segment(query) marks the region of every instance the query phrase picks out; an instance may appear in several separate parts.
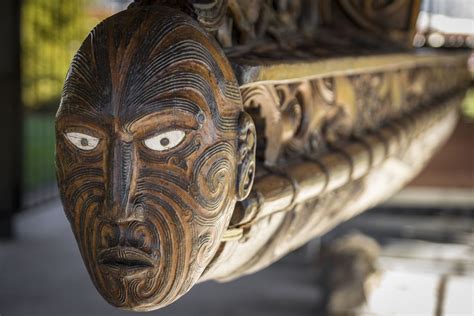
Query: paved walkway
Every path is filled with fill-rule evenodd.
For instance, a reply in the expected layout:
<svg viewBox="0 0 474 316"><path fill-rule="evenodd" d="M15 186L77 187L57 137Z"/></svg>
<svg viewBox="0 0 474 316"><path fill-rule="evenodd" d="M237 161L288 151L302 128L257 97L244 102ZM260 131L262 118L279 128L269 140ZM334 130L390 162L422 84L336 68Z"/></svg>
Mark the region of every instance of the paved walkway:
<svg viewBox="0 0 474 316"><path fill-rule="evenodd" d="M472 316L474 312L474 233L472 216L431 217L427 214L387 214L379 211L369 212L344 225L346 231L357 229L374 236L383 236L384 246L378 261L379 270L370 281L375 290L368 298L368 305L351 315L366 316L422 316ZM56 201L36 210L20 214L16 222L17 240L10 242L0 242L0 316L19 316L138 315L111 307L100 297L89 279L60 204ZM165 316L201 316L307 316L321 316L316 307L321 297L321 290L317 287L315 263L311 264L307 250L303 249L288 256L267 269L253 275L225 284L209 282L195 286L186 296L167 308L147 314ZM314 245L305 249L317 249ZM441 236L449 236L449 240ZM432 240L422 242L416 240Z"/></svg>

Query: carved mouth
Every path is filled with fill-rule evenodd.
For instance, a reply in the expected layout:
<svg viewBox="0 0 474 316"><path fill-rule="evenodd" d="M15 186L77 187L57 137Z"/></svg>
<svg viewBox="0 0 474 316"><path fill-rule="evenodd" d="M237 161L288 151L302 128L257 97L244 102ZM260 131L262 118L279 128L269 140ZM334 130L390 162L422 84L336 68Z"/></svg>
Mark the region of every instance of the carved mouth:
<svg viewBox="0 0 474 316"><path fill-rule="evenodd" d="M117 247L115 248L111 248L101 251L98 258L98 262L104 267L110 270L117 271L134 272L138 272L155 267L155 260L145 253L135 248L125 248Z"/></svg>

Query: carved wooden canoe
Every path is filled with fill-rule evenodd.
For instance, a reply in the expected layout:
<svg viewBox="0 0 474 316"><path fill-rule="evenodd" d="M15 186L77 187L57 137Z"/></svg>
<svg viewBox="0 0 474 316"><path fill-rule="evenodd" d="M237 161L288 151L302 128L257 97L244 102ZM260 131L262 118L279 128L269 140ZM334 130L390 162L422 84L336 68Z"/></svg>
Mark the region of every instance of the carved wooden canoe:
<svg viewBox="0 0 474 316"><path fill-rule="evenodd" d="M57 174L63 205L93 283L106 300L117 307L141 311L153 310L168 305L186 293L195 283L211 279L228 280L260 270L311 239L389 197L417 174L425 163L449 136L457 120L459 105L469 81L465 54L409 49L419 5L418 1L363 2L353 1L216 0L198 1L144 0L133 3L128 9L105 20L90 33L72 61L57 116Z"/></svg>

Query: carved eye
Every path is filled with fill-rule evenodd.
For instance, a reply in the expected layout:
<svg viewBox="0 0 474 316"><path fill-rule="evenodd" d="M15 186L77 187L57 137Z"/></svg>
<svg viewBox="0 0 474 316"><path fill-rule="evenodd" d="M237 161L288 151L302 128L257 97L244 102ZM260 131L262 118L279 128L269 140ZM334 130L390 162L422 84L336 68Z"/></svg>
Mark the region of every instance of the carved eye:
<svg viewBox="0 0 474 316"><path fill-rule="evenodd" d="M99 139L95 137L86 134L75 132L70 132L65 134L67 138L73 145L82 150L88 151L92 150L96 148L99 142Z"/></svg>
<svg viewBox="0 0 474 316"><path fill-rule="evenodd" d="M183 140L185 136L185 132L178 130L174 130L166 132L160 134L149 138L144 141L145 144L149 149L157 151L163 151L171 149L175 147L180 144Z"/></svg>

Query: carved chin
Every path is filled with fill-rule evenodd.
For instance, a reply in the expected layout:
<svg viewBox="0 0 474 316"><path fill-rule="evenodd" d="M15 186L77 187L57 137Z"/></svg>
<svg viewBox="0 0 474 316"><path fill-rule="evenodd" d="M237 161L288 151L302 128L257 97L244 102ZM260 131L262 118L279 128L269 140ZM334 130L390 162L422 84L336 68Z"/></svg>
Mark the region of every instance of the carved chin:
<svg viewBox="0 0 474 316"><path fill-rule="evenodd" d="M184 244L166 253L161 253L158 260L154 261L146 257L141 253L134 250L128 250L124 253L114 250L98 252L98 256L94 259L95 264L90 264L89 269L95 285L99 292L111 305L123 309L137 311L150 311L165 307L178 299L183 295L198 281L219 243L213 242L215 231L210 230L198 237L196 249L185 249ZM176 260L173 256L185 256L184 260ZM163 249L168 247L162 244Z"/></svg>
<svg viewBox="0 0 474 316"><path fill-rule="evenodd" d="M84 261L95 286L103 297L111 304L119 308L144 311L158 308L168 305L184 294L183 288L188 285L186 281L189 277L187 264L189 264L191 251L186 245L185 241L190 239L188 224L179 218L175 209L154 208L147 204L148 210L147 218L142 221L135 221L120 223L103 222L96 217L90 222L86 222L82 231L78 236L84 236L79 242Z"/></svg>
<svg viewBox="0 0 474 316"><path fill-rule="evenodd" d="M100 264L95 267L96 274L93 278L95 279L96 286L101 295L111 304L119 308L138 311L145 311L152 310L163 307L170 304L180 297L180 291L176 291L184 281L176 278L178 272L165 269L160 265L156 267L150 263L146 263L142 261L122 261L115 262L114 259Z"/></svg>

